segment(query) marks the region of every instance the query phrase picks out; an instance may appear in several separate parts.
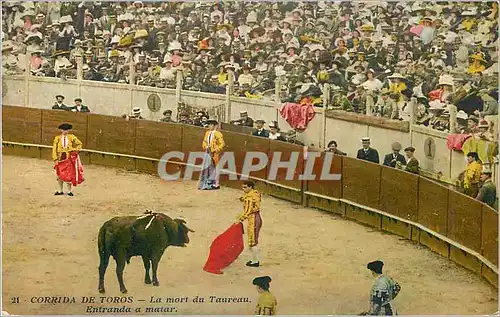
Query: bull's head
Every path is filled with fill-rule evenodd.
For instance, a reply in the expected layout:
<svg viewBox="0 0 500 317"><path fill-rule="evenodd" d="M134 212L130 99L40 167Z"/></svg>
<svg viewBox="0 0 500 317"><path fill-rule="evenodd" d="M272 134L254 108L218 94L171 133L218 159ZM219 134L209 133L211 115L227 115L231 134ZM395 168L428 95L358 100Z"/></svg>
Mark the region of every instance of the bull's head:
<svg viewBox="0 0 500 317"><path fill-rule="evenodd" d="M174 219L174 220L178 225L178 234L176 246L186 247L186 244L188 244L190 240L188 234L190 232L196 232L186 226L186 221L185 221L181 219Z"/></svg>

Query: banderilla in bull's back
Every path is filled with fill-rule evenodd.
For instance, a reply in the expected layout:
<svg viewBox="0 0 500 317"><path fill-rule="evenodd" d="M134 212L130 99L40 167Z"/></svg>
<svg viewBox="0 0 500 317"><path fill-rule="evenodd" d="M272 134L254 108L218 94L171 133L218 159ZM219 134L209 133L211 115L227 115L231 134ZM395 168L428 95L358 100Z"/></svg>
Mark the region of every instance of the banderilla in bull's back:
<svg viewBox="0 0 500 317"><path fill-rule="evenodd" d="M148 211L140 217L132 216L115 217L105 222L99 230L98 239L98 249L100 258L99 273L99 284L98 289L100 293L105 293L104 278L110 256L113 256L117 264L116 272L121 292L126 294L127 290L123 281L123 271L126 263L130 263L130 258L134 256L141 256L145 267L145 274L144 283L159 286L159 281L157 277L157 268L165 249L170 246L185 247L189 242L188 232L195 232L188 228L185 221L181 219L173 219L164 214ZM151 266L153 271L152 281L149 272Z"/></svg>

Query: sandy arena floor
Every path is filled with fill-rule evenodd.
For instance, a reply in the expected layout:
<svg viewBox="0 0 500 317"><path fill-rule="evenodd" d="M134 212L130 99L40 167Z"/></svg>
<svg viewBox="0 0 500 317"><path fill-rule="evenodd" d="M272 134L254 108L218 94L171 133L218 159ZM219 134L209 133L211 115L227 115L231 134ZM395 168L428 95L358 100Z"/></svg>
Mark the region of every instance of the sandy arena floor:
<svg viewBox="0 0 500 317"><path fill-rule="evenodd" d="M373 280L365 266L370 260L384 260L386 272L401 284L402 290L395 302L399 314L491 314L497 311L497 291L482 279L427 249L392 235L385 234L343 219L267 196L263 198L263 224L261 245L263 266L257 269L244 266L249 256L246 249L239 259L220 276L208 274L202 270L212 240L232 223L241 208L238 198L241 191L225 188L212 192L198 192L195 182L161 182L157 177L88 165L85 170L86 182L76 189L74 197L52 195L57 186L50 161L3 156L3 309L12 314L85 314L88 304L81 304L81 296L103 296L97 292L98 270L97 233L103 222L117 215L139 215L147 209L163 212L172 217L183 217L194 231L188 248L168 248L161 261L158 271L160 287L143 284L144 269L141 258L135 257L125 269L125 283L135 302L128 307L175 307L178 314L253 314L257 293L251 279L260 275L270 275L273 279L270 290L277 296L280 314L356 314L367 308L368 293ZM30 303L33 296L75 296L76 304L42 304ZM120 296L112 260L106 275L106 296ZM170 304L149 304L150 297L189 297L188 303ZM209 296L228 297L249 297L250 303L210 303ZM205 303L191 303L196 295L207 297ZM13 297L19 297L20 304L12 304ZM121 303L104 307L122 307Z"/></svg>

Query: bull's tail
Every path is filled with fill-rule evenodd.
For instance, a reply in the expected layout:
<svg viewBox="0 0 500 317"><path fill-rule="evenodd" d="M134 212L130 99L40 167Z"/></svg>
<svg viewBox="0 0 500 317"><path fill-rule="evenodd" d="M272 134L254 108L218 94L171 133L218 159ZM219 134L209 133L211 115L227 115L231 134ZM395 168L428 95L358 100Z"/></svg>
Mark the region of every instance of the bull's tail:
<svg viewBox="0 0 500 317"><path fill-rule="evenodd" d="M106 225L103 225L100 229L98 235L98 251L101 258L102 258L103 254L104 256L106 252L106 238L105 240L106 232Z"/></svg>
<svg viewBox="0 0 500 317"><path fill-rule="evenodd" d="M104 277L107 267L109 263L110 251L106 241L107 224L104 224L100 229L98 235L98 248L100 260L99 269L99 285L98 289L100 293L105 293L104 282Z"/></svg>

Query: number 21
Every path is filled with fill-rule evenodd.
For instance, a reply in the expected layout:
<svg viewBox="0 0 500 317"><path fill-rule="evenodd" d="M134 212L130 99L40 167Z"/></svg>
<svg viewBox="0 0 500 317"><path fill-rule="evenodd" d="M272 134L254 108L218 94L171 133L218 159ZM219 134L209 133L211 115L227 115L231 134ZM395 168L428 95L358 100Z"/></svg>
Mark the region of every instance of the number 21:
<svg viewBox="0 0 500 317"><path fill-rule="evenodd" d="M15 297L11 298L12 302L12 304L19 304L19 297Z"/></svg>

